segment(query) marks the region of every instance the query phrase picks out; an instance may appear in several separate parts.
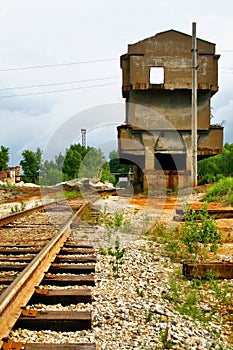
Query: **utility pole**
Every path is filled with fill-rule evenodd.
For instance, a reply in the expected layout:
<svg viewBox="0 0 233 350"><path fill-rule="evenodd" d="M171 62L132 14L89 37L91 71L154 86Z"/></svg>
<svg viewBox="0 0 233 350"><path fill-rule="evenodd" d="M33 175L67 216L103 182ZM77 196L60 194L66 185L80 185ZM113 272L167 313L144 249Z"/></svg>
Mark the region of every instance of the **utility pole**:
<svg viewBox="0 0 233 350"><path fill-rule="evenodd" d="M198 69L197 62L197 49L196 28L196 24L194 21L192 24L192 173L193 187L197 186L197 67Z"/></svg>

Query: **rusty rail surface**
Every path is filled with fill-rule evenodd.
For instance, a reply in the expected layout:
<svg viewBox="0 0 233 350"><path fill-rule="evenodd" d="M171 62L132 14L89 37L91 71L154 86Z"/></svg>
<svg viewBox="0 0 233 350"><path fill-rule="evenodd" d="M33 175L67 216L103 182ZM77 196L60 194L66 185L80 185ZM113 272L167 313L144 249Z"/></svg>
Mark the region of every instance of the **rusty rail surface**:
<svg viewBox="0 0 233 350"><path fill-rule="evenodd" d="M0 227L8 224L25 216L28 215L32 214L32 213L40 211L44 209L45 207L45 205L42 205L29 209L19 212L15 213L5 217L1 218L0 219Z"/></svg>
<svg viewBox="0 0 233 350"><path fill-rule="evenodd" d="M8 335L22 311L22 307L26 305L35 291L35 287L41 282L44 277L44 274L48 269L51 263L70 234L72 221L78 219L90 204L84 203L79 209L65 224L31 262L16 278L13 282L0 296L0 321L1 325L0 330L0 349L3 343L2 339ZM25 214L25 212L18 214Z"/></svg>
<svg viewBox="0 0 233 350"><path fill-rule="evenodd" d="M14 221L24 217L31 214L35 212L41 211L48 208L53 205L56 204L62 204L60 203L67 201L63 199L59 201L53 201L46 204L39 205L36 207L35 207L21 211L21 212L14 213L8 216L1 218L0 219L0 227L8 224L13 222Z"/></svg>

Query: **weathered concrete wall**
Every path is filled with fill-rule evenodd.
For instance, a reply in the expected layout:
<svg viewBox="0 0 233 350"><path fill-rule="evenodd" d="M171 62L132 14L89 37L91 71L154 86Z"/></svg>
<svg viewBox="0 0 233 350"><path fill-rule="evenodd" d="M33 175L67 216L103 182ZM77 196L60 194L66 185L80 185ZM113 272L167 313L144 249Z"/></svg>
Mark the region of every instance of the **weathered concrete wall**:
<svg viewBox="0 0 233 350"><path fill-rule="evenodd" d="M192 158L192 110L191 106L192 82L192 36L170 30L128 46L128 52L121 57L122 79L123 79L122 92L127 101L126 116L126 125L118 127L119 155L123 158L139 167L142 172L142 182L144 190L155 189L159 187L185 187L191 184L190 177ZM212 155L221 153L223 140L223 127L210 127L210 104L211 96L218 91L218 63L219 55L215 55L215 44L199 39L197 43L198 65L197 71L198 91L197 112L198 146L198 159ZM135 169L135 174L139 172ZM152 71L154 75L152 80Z"/></svg>
<svg viewBox="0 0 233 350"><path fill-rule="evenodd" d="M219 154L222 152L223 138L223 127L219 126L210 126L208 134L201 134L199 135L198 144L198 154L199 158L207 156Z"/></svg>
<svg viewBox="0 0 233 350"><path fill-rule="evenodd" d="M167 188L171 189L176 190L180 188L184 188L193 186L192 185L190 180L191 178L190 174L191 175L189 171L161 171L157 170L153 171L147 170L143 172L143 189L144 191L161 192L161 193L166 192Z"/></svg>
<svg viewBox="0 0 233 350"><path fill-rule="evenodd" d="M129 114L127 117L128 122L132 127L136 127L147 130L167 130L171 129L182 130L191 130L191 90L176 90L172 91L162 90L132 90L127 102L133 105L129 107ZM210 123L210 91L199 91L198 98L198 130L208 130Z"/></svg>
<svg viewBox="0 0 233 350"><path fill-rule="evenodd" d="M151 88L150 79L150 67L164 67L164 71L165 77L162 89L192 89L192 36L172 30L166 32L160 33L152 37L128 46L128 54L121 56L121 64L123 71L123 88L127 89L130 83L132 89L147 89ZM198 59L198 88L210 90L214 93L218 90L218 73L217 64L219 56L215 54L215 44L203 40L197 39Z"/></svg>

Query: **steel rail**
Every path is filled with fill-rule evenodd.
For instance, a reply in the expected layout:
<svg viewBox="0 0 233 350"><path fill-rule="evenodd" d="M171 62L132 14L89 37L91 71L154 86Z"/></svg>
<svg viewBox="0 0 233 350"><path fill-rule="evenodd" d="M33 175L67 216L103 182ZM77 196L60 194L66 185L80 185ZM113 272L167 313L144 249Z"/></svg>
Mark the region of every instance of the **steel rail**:
<svg viewBox="0 0 233 350"><path fill-rule="evenodd" d="M54 204L58 204L67 201L63 199L59 201L54 201L44 204L40 205L36 207L24 210L20 212L18 212L2 218L0 218L0 227L8 224L14 221L24 217L31 214L35 212L37 212L50 207L50 206Z"/></svg>
<svg viewBox="0 0 233 350"><path fill-rule="evenodd" d="M89 204L85 202L79 209L65 224L54 236L40 252L31 262L16 278L13 282L0 296L0 349L3 343L3 338L7 337L21 313L23 307L27 304L34 292L36 285L37 287L44 277L44 273L48 270L51 263L68 237L71 231L71 225L73 221L81 216L88 206Z"/></svg>
<svg viewBox="0 0 233 350"><path fill-rule="evenodd" d="M14 221L32 213L43 210L44 209L44 205L41 205L34 208L29 209L19 212L12 214L6 217L0 218L0 227L8 224Z"/></svg>

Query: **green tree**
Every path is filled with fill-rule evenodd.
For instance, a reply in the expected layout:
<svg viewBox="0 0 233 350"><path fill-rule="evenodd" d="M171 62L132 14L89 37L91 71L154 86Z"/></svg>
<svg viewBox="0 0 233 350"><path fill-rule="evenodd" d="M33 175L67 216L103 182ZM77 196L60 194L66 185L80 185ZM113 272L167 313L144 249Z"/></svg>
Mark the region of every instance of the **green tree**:
<svg viewBox="0 0 233 350"><path fill-rule="evenodd" d="M96 178L101 178L102 173L102 169L106 161L102 151L100 149L96 149L92 147L90 149L90 146L84 157L80 166L79 175L79 177Z"/></svg>
<svg viewBox="0 0 233 350"><path fill-rule="evenodd" d="M82 158L81 155L75 146L76 145L71 145L69 149L66 150L62 171L65 176L63 177L66 179L73 179L78 177L79 169L81 162Z"/></svg>
<svg viewBox="0 0 233 350"><path fill-rule="evenodd" d="M111 173L110 167L108 162L105 162L102 168L102 171L100 179L102 182L107 181L113 183L111 184L115 184L116 180L115 176L112 174Z"/></svg>
<svg viewBox="0 0 233 350"><path fill-rule="evenodd" d="M49 186L54 185L61 182L62 180L62 173L57 164L52 160L51 161L45 160L41 167L40 176L40 184L43 185Z"/></svg>
<svg viewBox="0 0 233 350"><path fill-rule="evenodd" d="M126 164L121 163L119 157L118 151L114 150L112 150L109 154L110 161L109 163L110 169L112 173L130 173L128 172L132 170L132 165Z"/></svg>
<svg viewBox="0 0 233 350"><path fill-rule="evenodd" d="M4 171L8 170L9 154L9 148L5 147L2 145L1 144L0 155L0 171Z"/></svg>
<svg viewBox="0 0 233 350"><path fill-rule="evenodd" d="M63 157L65 156L61 154L61 151L58 156L55 156L55 160L57 167L61 172L63 167L65 157Z"/></svg>
<svg viewBox="0 0 233 350"><path fill-rule="evenodd" d="M42 160L42 151L40 148L36 148L38 149L34 152L30 150L25 150L21 153L23 158L20 162L20 166L21 164L24 174L24 181L28 181L36 183L38 181L40 168L41 168Z"/></svg>
<svg viewBox="0 0 233 350"><path fill-rule="evenodd" d="M66 151L65 155L62 169L63 175L63 180L68 180L76 178L98 178L102 181L107 180L114 183L115 178L111 173L109 165L106 160L102 151L93 147L88 146L88 147L81 146L80 144L72 144ZM60 164L57 157L55 157L57 165ZM59 154L59 160L62 160L62 156Z"/></svg>
<svg viewBox="0 0 233 350"><path fill-rule="evenodd" d="M223 153L218 155L204 159L198 162L199 176L199 184L215 182L217 181L224 176L226 177L231 176L233 176L233 144L230 144L226 143L223 148L222 152Z"/></svg>

